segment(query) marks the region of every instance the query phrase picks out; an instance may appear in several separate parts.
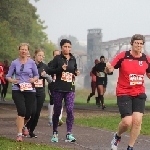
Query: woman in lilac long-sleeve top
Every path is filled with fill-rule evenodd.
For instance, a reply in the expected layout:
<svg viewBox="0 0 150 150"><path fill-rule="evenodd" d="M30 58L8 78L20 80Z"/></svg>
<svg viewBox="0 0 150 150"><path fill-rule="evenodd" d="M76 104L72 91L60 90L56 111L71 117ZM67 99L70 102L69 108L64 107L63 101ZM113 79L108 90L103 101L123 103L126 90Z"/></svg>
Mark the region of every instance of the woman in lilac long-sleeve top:
<svg viewBox="0 0 150 150"><path fill-rule="evenodd" d="M35 92L34 83L38 78L39 77L37 67L35 63L32 59L28 58L27 56L29 52L29 45L25 43L21 43L19 47L19 58L18 58L11 63L8 73L6 76L7 80L13 84L12 91L12 97L16 106L18 115L16 121L18 133L16 141L22 141L22 130L24 126L29 120L32 112L32 108L34 104L35 98ZM28 132L24 127L23 133ZM13 74L15 74L15 79L12 78Z"/></svg>

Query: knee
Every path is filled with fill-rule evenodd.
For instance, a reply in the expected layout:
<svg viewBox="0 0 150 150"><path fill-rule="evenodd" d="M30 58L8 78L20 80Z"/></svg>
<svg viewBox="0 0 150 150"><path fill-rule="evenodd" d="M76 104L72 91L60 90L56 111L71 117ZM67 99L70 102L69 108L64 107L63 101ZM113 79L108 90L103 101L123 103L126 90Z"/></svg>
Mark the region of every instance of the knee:
<svg viewBox="0 0 150 150"><path fill-rule="evenodd" d="M123 120L122 123L123 127L128 128L131 126L132 122L131 120L125 119L127 120Z"/></svg>
<svg viewBox="0 0 150 150"><path fill-rule="evenodd" d="M141 126L142 122L142 119L136 119L138 118L134 119L133 118L132 125L136 127L137 127L137 128Z"/></svg>

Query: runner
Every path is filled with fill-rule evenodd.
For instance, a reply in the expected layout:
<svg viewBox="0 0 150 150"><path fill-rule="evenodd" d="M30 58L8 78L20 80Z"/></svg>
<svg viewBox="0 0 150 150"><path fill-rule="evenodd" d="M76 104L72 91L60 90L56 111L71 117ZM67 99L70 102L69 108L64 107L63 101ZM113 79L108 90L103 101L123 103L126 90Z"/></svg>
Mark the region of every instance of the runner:
<svg viewBox="0 0 150 150"><path fill-rule="evenodd" d="M1 86L1 85L5 83L4 76L4 69L3 71L4 64L0 62L0 95L2 93ZM0 100L3 100L2 96Z"/></svg>
<svg viewBox="0 0 150 150"><path fill-rule="evenodd" d="M106 108L104 104L104 96L105 88L104 86L106 85L105 80L106 82L105 78L106 78L105 66L106 68L105 57L103 56L100 57L100 62L98 64L97 63L93 69L93 74L97 75L96 76L96 81L98 93L98 107L100 107L100 102L101 100L102 109L105 109Z"/></svg>
<svg viewBox="0 0 150 150"><path fill-rule="evenodd" d="M2 89L1 96L1 100L5 101L5 98L6 96L9 83L7 79L6 81L6 78L5 78L7 74L9 69L8 60L4 60L4 64L3 68L4 72L4 78L5 82L6 83L2 82Z"/></svg>
<svg viewBox="0 0 150 150"><path fill-rule="evenodd" d="M34 110L30 119L25 126L29 130L29 134L31 138L33 138L31 137L37 138L37 135L33 133L35 129L36 125L37 127L38 119L39 119L41 110L43 106L43 104L45 100L46 95L45 92L45 78L48 82L52 82L50 81L52 80L50 76L44 73L48 71L48 67L47 65L43 63L44 53L44 51L40 49L37 50L35 50L34 57L35 62L37 66L39 74L39 79L35 82L34 83L36 91L35 106Z"/></svg>
<svg viewBox="0 0 150 150"><path fill-rule="evenodd" d="M29 51L29 45L26 43L21 43L19 46L19 58L18 58L11 63L8 73L6 76L9 82L13 83L12 92L12 97L16 106L18 115L17 118L16 122L18 134L16 140L17 141L22 141L22 131L25 136L26 134L27 136L28 132L24 127L23 129L25 123L26 124L29 120L32 113L32 107L34 106L35 98L35 92L34 83L37 79L38 81L38 72L37 67L35 63L32 59L26 57ZM15 72L15 79L12 78L12 77Z"/></svg>
<svg viewBox="0 0 150 150"><path fill-rule="evenodd" d="M92 73L93 69L95 66L94 66L91 71L90 73L91 79L91 84L92 94L91 92L87 99L87 103L89 103L91 97L95 95L95 91L97 88L96 82L96 78L95 74ZM94 63L95 63L95 65L99 63L99 61L97 58ZM99 97L96 97L96 103L98 98Z"/></svg>
<svg viewBox="0 0 150 150"><path fill-rule="evenodd" d="M61 54L56 56L55 57L53 61L53 68L58 70L60 71L56 72L56 79L54 85L53 91L54 105L53 125L53 135L51 141L54 142L58 142L58 131L57 129L62 106L62 101L64 97L65 99L66 108L67 116L66 121L67 127L66 142L75 142L76 140L72 134L71 134L74 117L73 110L74 106L75 88L74 82L75 78L75 75L79 75L80 73L77 68L76 60L74 56L70 53L71 47L71 43L70 41L66 39L62 39L60 43L61 49Z"/></svg>
<svg viewBox="0 0 150 150"><path fill-rule="evenodd" d="M53 74L51 75L53 79L52 82L53 83L48 84L48 91L50 99L50 103L48 105L48 120L49 118L48 123L49 126L53 126L52 118L53 114L54 103L53 102L53 89L54 83L56 79L56 74ZM60 127L63 123L62 118L63 107L62 105L61 113L59 117L59 122L58 124ZM58 55L60 55L60 51L58 50L54 50L53 53L53 57L54 57ZM50 68L54 65L52 65L53 60L49 62L48 65Z"/></svg>
<svg viewBox="0 0 150 150"><path fill-rule="evenodd" d="M111 143L111 150L117 150L118 145L121 140L121 135L125 132L131 127L130 132L130 137L128 146L127 150L133 150L133 147L137 138L140 133L142 121L143 113L144 113L146 97L144 83L144 74L146 73L149 79L150 77L150 66L148 58L142 51L143 45L144 47L145 40L144 36L139 34L137 34L132 36L131 41L131 46L132 46L131 50L122 52L117 55L114 59L111 64L107 62L107 72L111 72L115 69L119 69L119 76L117 84L116 92L117 96L117 101L122 120L119 124L117 133L115 133L113 139Z"/></svg>

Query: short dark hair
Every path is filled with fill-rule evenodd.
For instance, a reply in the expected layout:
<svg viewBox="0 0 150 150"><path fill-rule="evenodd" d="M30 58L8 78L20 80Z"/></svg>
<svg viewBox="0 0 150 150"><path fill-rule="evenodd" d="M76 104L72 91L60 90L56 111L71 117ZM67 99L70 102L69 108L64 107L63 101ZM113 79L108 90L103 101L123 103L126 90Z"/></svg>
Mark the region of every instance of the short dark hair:
<svg viewBox="0 0 150 150"><path fill-rule="evenodd" d="M145 37L143 35L139 34L136 34L132 36L131 39L131 44L133 44L135 40L142 40L144 45L145 41Z"/></svg>
<svg viewBox="0 0 150 150"><path fill-rule="evenodd" d="M60 42L60 46L62 49L62 46L66 43L70 43L68 44L72 45L70 40L66 39L62 39Z"/></svg>
<svg viewBox="0 0 150 150"><path fill-rule="evenodd" d="M104 56L100 56L100 60L102 58L106 58Z"/></svg>

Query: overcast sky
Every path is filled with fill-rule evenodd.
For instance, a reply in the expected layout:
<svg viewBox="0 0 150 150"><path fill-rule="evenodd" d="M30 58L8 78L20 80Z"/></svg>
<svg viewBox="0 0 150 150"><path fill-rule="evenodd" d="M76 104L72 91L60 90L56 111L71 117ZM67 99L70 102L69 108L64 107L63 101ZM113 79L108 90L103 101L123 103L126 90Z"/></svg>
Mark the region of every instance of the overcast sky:
<svg viewBox="0 0 150 150"><path fill-rule="evenodd" d="M57 43L57 39L62 35L71 35L75 36L79 40L87 40L87 29L92 28L101 28L103 35L103 41L113 40L119 38L130 37L134 34L138 33L148 35L150 34L150 0L41 0L35 4L34 0L29 0L33 5L37 7L37 14L39 14L41 19L45 21L45 25L49 26L46 32L50 40L55 43Z"/></svg>

